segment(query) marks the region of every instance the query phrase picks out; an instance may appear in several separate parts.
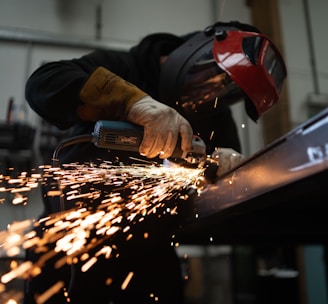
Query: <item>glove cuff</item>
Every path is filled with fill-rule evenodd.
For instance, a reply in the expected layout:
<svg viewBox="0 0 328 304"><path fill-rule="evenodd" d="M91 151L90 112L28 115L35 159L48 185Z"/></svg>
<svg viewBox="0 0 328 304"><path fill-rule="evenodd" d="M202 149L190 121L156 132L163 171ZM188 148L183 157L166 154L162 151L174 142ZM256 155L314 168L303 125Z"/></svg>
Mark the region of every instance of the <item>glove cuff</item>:
<svg viewBox="0 0 328 304"><path fill-rule="evenodd" d="M83 104L78 108L78 115L81 119L86 120L113 119L121 120L126 119L127 114L131 106L145 96L148 95L134 85L108 70L102 67L98 67L90 76L80 91L80 98Z"/></svg>

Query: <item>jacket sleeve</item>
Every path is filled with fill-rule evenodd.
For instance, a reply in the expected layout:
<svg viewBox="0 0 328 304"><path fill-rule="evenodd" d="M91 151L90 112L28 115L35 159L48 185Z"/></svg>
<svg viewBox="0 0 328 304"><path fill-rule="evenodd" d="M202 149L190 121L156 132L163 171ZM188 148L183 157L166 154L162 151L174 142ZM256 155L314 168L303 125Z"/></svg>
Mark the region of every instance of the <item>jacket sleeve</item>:
<svg viewBox="0 0 328 304"><path fill-rule="evenodd" d="M41 66L32 73L27 81L25 89L25 96L28 103L34 111L46 120L61 129L65 129L69 128L78 122L79 118L77 114L77 108L81 105L80 92L84 85L92 74L98 67L102 66L115 72L115 70L119 71L118 66L123 71L125 65L121 56L117 57L114 52L108 51L95 51L80 58L69 60L63 60L47 63Z"/></svg>

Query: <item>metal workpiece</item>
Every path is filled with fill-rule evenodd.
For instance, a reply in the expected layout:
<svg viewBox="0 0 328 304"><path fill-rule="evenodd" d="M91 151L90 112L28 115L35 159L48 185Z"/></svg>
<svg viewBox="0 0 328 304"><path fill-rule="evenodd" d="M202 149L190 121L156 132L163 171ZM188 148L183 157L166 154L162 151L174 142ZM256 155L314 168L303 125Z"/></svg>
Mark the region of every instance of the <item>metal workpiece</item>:
<svg viewBox="0 0 328 304"><path fill-rule="evenodd" d="M275 141L246 160L237 167L212 183L208 183L200 194L193 199L193 216L187 220L185 230L192 232L194 241L199 236L199 242L207 242L215 236L218 242L237 242L251 239L256 242L261 237L265 239L281 240L285 237L303 241L303 237L311 237L311 241L317 240L323 235L328 236L328 226L325 226L321 213L328 211L327 201L328 191L327 183L328 169L328 109L321 112L306 122ZM308 226L308 222L315 222L312 226Z"/></svg>

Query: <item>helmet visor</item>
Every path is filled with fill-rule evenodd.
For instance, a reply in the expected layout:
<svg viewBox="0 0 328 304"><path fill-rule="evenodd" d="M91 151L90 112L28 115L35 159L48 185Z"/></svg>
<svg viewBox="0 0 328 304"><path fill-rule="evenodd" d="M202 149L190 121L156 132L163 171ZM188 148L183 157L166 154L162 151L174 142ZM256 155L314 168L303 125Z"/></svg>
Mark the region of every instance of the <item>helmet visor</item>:
<svg viewBox="0 0 328 304"><path fill-rule="evenodd" d="M185 112L192 112L197 113L207 111L211 108L216 108L218 102L227 102L231 104L243 98L244 96L243 92L229 76L228 74L219 67L213 57L212 52L211 52L198 59L191 68L187 72L184 78L181 90L180 98L177 101L180 108Z"/></svg>
<svg viewBox="0 0 328 304"><path fill-rule="evenodd" d="M277 91L280 92L285 78L286 78L286 72L285 67L282 61L278 55L277 56L276 52L271 45L269 45L266 50L266 51L263 56L263 65L264 67L272 78L275 84Z"/></svg>

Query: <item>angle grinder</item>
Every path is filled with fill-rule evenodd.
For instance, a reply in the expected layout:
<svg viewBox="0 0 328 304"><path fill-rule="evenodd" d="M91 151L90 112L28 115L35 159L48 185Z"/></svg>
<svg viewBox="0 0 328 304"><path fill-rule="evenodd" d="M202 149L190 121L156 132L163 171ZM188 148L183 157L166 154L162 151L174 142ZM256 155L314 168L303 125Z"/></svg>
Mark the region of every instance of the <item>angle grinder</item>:
<svg viewBox="0 0 328 304"><path fill-rule="evenodd" d="M116 121L100 120L95 123L94 130L91 134L82 135L69 138L58 145L53 154L54 167L58 165L58 155L61 149L72 144L83 142L93 142L96 147L111 150L117 150L138 152L143 138L143 127L124 121ZM218 164L206 156L206 146L203 140L198 135L193 135L192 148L190 151L182 151L181 146L181 139L179 139L174 151L168 160L182 166L191 167L205 168L205 175L208 180L213 180Z"/></svg>

